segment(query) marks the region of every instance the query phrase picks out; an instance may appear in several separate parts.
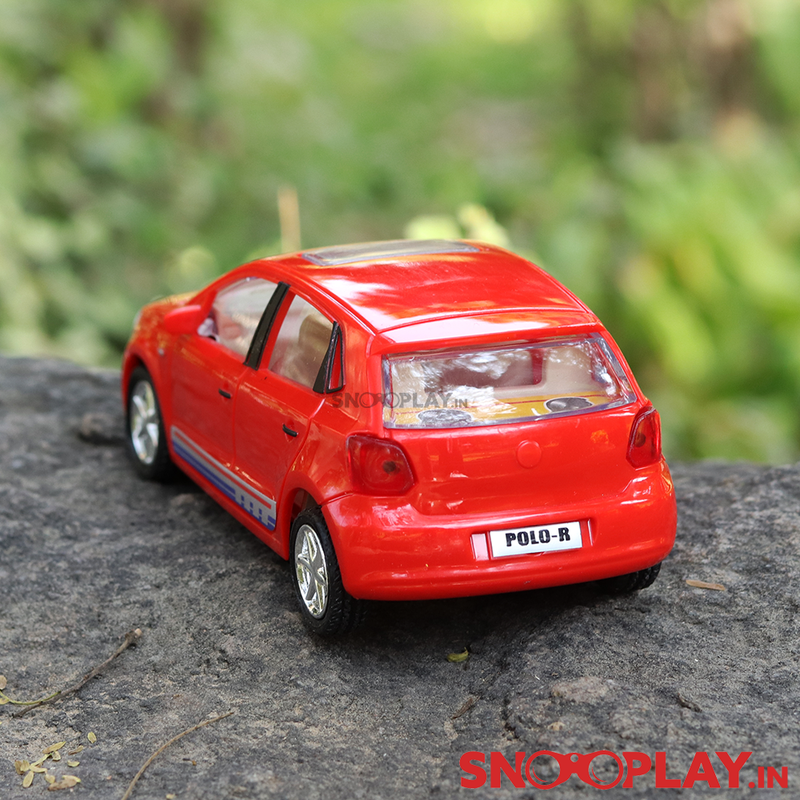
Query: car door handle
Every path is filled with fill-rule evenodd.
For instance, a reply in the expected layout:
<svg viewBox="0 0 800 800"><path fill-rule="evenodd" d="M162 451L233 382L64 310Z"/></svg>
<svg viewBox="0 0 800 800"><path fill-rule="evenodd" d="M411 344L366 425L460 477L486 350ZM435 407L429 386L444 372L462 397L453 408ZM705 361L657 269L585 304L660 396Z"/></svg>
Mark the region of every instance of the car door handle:
<svg viewBox="0 0 800 800"><path fill-rule="evenodd" d="M228 392L224 390L221 388L219 388L218 391L221 396L227 399L231 399L232 395Z"/></svg>
<svg viewBox="0 0 800 800"><path fill-rule="evenodd" d="M288 435L292 437L296 437L298 436L298 432L293 430L290 428L285 424L283 424L283 431Z"/></svg>

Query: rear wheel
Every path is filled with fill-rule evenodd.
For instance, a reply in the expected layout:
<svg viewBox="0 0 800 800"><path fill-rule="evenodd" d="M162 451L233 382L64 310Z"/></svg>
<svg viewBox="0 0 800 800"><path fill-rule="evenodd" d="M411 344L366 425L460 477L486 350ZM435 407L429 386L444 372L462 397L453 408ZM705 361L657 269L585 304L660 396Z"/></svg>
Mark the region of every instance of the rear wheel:
<svg viewBox="0 0 800 800"><path fill-rule="evenodd" d="M321 509L313 508L300 513L292 527L290 554L293 584L305 625L312 631L320 635L329 636L345 633L355 628L362 622L366 607L366 603L350 596L344 588L334 548Z"/></svg>
<svg viewBox="0 0 800 800"><path fill-rule="evenodd" d="M611 594L618 595L631 593L649 587L656 579L659 573L661 566L661 562L651 567L636 572L601 580L597 582L601 590L606 593Z"/></svg>
<svg viewBox="0 0 800 800"><path fill-rule="evenodd" d="M139 473L147 479L165 481L173 475L174 468L169 455L163 421L160 406L151 377L145 368L140 366L132 372L129 386L126 413L126 421L128 450Z"/></svg>

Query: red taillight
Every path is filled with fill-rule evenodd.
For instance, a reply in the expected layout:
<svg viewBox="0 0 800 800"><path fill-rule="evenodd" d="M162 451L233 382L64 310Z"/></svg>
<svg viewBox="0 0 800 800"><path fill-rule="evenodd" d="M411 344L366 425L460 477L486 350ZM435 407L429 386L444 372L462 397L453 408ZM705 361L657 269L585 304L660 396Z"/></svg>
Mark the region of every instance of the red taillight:
<svg viewBox="0 0 800 800"><path fill-rule="evenodd" d="M366 435L352 435L347 439L350 472L356 491L372 494L404 494L414 485L414 478L410 464L403 449L397 444L391 441Z"/></svg>
<svg viewBox="0 0 800 800"><path fill-rule="evenodd" d="M643 467L654 463L661 458L661 444L660 419L657 411L652 407L647 407L639 413L634 422L632 427L627 456L630 463L635 467Z"/></svg>

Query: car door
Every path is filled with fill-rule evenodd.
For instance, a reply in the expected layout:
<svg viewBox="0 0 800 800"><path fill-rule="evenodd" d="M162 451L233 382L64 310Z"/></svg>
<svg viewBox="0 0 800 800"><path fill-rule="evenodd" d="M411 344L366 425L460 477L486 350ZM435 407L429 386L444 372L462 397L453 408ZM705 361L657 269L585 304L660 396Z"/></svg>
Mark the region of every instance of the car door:
<svg viewBox="0 0 800 800"><path fill-rule="evenodd" d="M332 321L313 305L298 295L290 293L277 317L259 369L249 370L242 376L237 392L234 431L236 453L235 471L239 477L261 495L277 503L287 473L306 442L310 422L324 401L324 394L314 389L327 354L334 325ZM266 524L269 529L275 528L277 511Z"/></svg>
<svg viewBox="0 0 800 800"><path fill-rule="evenodd" d="M176 342L172 363L173 429L170 433L175 451L214 483L215 470L232 468L234 452L233 428L236 388L246 368L245 362L260 321L278 284L260 278L254 277L237 280L221 288L212 302L208 316L195 333L182 335Z"/></svg>

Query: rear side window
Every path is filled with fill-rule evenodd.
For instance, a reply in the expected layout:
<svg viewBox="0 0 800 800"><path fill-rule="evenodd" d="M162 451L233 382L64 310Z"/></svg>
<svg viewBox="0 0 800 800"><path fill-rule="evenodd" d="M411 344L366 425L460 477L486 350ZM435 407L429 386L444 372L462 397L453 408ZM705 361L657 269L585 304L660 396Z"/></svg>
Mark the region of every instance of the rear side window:
<svg viewBox="0 0 800 800"><path fill-rule="evenodd" d="M600 334L511 347L390 356L384 359L384 425L396 428L441 428L491 425L586 413L628 404L635 400L635 395L622 368Z"/></svg>
<svg viewBox="0 0 800 800"><path fill-rule="evenodd" d="M294 296L278 333L269 364L269 370L309 388L313 388L323 362L327 353L334 324L313 306L299 296Z"/></svg>

